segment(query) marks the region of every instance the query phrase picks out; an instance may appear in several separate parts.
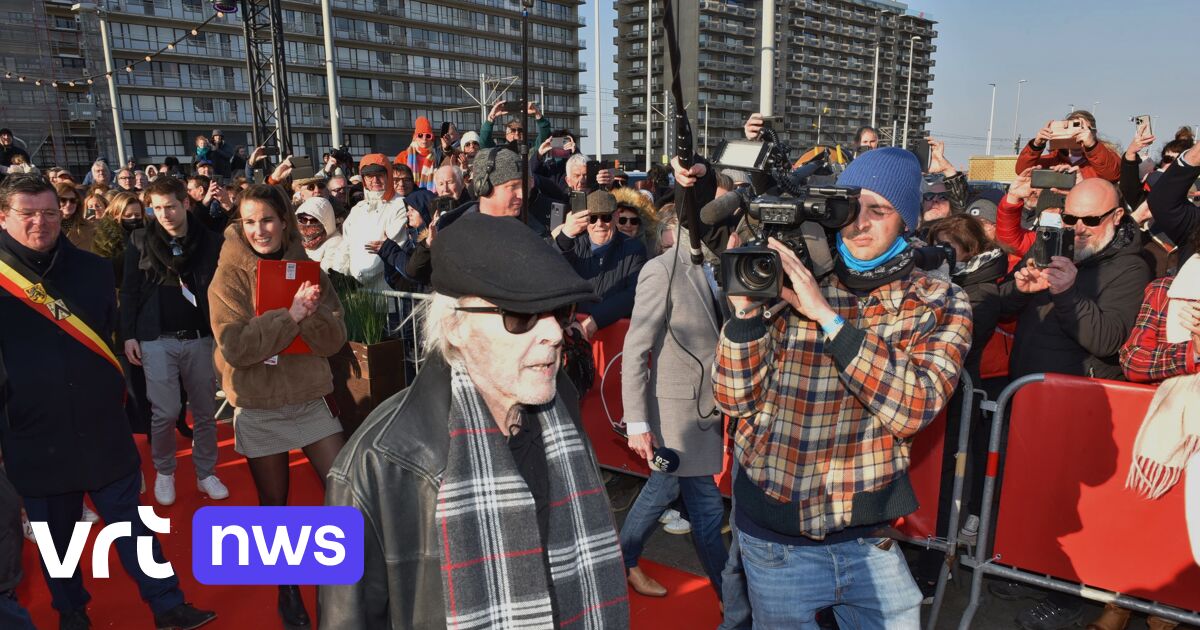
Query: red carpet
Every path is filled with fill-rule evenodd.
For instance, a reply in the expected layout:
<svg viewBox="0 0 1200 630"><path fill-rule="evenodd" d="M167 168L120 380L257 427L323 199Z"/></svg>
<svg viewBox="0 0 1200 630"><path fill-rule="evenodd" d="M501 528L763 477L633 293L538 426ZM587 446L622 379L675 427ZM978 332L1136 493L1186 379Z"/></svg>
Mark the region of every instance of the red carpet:
<svg viewBox="0 0 1200 630"><path fill-rule="evenodd" d="M203 586L194 581L190 568L191 514L204 505L257 505L257 498L245 459L233 451L233 427L223 423L219 429L220 451L217 474L230 490L231 496L222 502L211 501L196 490L189 442L177 435L179 447L176 477L177 502L169 507L158 506L153 500L154 471L145 437L137 436L147 487L143 505L154 505L157 515L171 519L172 534L158 536L167 560L172 563L188 601L199 608L215 610L220 617L205 629L274 629L283 627L275 608L276 588L267 586ZM706 579L644 560L639 566L673 592L668 598L648 598L632 593L630 603L633 629L670 628L715 628L720 620L716 597ZM134 582L125 574L114 549L110 553L111 579L91 579L91 546L100 527L95 525L80 562L85 585L93 598L87 610L95 628L154 628L150 609L140 600ZM17 591L19 600L30 611L38 629L56 628L59 623L40 569L36 547L27 541L24 550L24 579ZM293 454L289 505L318 505L322 503L321 483L301 452ZM309 613L316 617L316 587L309 586L302 589Z"/></svg>

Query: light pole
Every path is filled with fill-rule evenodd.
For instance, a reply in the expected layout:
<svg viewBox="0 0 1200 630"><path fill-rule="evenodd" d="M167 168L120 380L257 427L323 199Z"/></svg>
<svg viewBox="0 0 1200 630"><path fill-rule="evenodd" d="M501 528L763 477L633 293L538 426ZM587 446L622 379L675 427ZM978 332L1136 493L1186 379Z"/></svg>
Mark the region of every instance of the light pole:
<svg viewBox="0 0 1200 630"><path fill-rule="evenodd" d="M1014 119L1013 134L1014 142L1013 149L1014 153L1018 153L1020 144L1019 140L1018 129L1019 113L1021 96L1021 92L1023 85L1028 80L1022 79L1018 81L1018 88L1015 113L1014 114Z"/></svg>
<svg viewBox="0 0 1200 630"><path fill-rule="evenodd" d="M113 122L118 161L122 167L126 162L126 151L120 114L120 107L117 91L117 78L113 71L113 60L107 12L90 2L85 2L72 5L72 12L79 14L81 19L84 14L95 14L99 21L106 75L103 77L108 83L111 111Z"/></svg>
<svg viewBox="0 0 1200 630"><path fill-rule="evenodd" d="M985 154L989 156L992 154L992 149L993 128L996 91L997 83L988 83L992 88L991 107L989 115L989 121L987 135Z"/></svg>
<svg viewBox="0 0 1200 630"><path fill-rule="evenodd" d="M339 107L339 94L340 88L335 59L335 50L331 0L321 0L322 27L324 40L324 58L326 69L327 93L329 105L330 137L330 147L338 147L343 143L342 126ZM480 92L481 99L484 93Z"/></svg>
<svg viewBox="0 0 1200 630"><path fill-rule="evenodd" d="M651 51L652 43L652 18L653 0L647 0L646 11L646 78L645 149L645 158L644 169L648 174L651 164L652 142L652 59Z"/></svg>
<svg viewBox="0 0 1200 630"><path fill-rule="evenodd" d="M907 143L909 132L910 113L912 78L912 71L915 42L921 39L918 35L914 35L910 37L910 52L909 59L905 110L904 127L902 143L902 148L907 149Z"/></svg>
<svg viewBox="0 0 1200 630"><path fill-rule="evenodd" d="M600 90L601 82L600 52L601 34L601 26L599 18L599 0L593 0L594 17L594 52L593 59L594 69L595 109L596 141L595 160L602 160L603 115L601 105L601 94ZM539 105L545 112L546 106L544 98Z"/></svg>

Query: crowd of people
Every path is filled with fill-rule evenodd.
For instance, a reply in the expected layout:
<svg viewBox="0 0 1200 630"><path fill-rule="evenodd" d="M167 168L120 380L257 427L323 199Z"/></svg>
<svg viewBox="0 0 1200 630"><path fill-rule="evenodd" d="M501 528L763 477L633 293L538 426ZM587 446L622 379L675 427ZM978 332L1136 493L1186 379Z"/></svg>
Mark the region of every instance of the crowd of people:
<svg viewBox="0 0 1200 630"><path fill-rule="evenodd" d="M176 502L176 431L191 437L197 492L213 502L232 496L218 476L217 389L234 409L235 451L246 459L261 506L288 505L291 451L302 450L325 488L326 505L355 505L366 517L366 567L358 584L320 587L321 627L560 627L586 619L590 627L628 627L630 591L655 598L671 594L637 566L646 541L660 521L686 533L722 606L722 628L860 627L916 628L943 566L941 557L921 556L912 569L887 528L918 505L908 472L912 439L959 396L961 375L996 392L1009 380L1039 371L1162 384L1158 395L1174 400L1146 418L1137 456L1141 492L1158 497L1175 482L1200 440L1193 425L1162 445L1163 427L1200 393L1200 207L1194 203L1200 156L1189 129L1182 129L1157 157L1143 157L1157 138L1140 133L1124 151L1104 141L1090 112L1070 113L1076 134L1059 150L1052 121L1023 148L1006 192L974 187L930 137L927 164L864 127L854 135L855 159L829 174L858 192L856 215L825 233L834 258L831 272L818 274L781 239L764 242L777 258L784 308L726 291L720 254L755 238L762 226L742 208L714 225L693 222L675 208L754 188L751 176L699 157L636 177L588 159L571 130L553 130L537 105L511 117L499 102L478 132L414 120L412 141L394 156L333 149L314 167L263 148L228 147L220 129L196 137L194 153L144 168L97 161L81 181L61 167L40 171L0 128L0 421L2 525L44 523L57 549L65 549L76 520L131 521L134 536L154 537L135 515L145 491L161 506ZM351 435L327 400L336 387L329 360L348 343L338 287L423 293L421 345L429 358L403 395L388 399ZM622 400L628 448L656 466L618 530L579 413L591 343L598 332L625 318ZM119 556L161 628L199 628L218 614L187 604L176 578L150 578L138 565L133 537L116 541ZM319 281L302 283L286 308L256 309L260 260L319 262ZM33 627L11 590L20 579L21 538L0 534L0 626ZM78 571L71 578L46 578L62 628L88 628L88 595ZM1068 628L1084 614L1080 601L1054 592L1017 617L1021 628ZM721 472L727 435L734 445L730 547L722 536L726 508L712 476ZM297 586L280 585L278 614L291 627L313 623ZM983 470L971 471L964 538L978 532ZM132 433L147 433L156 477L143 480ZM1130 613L1110 605L1095 627L1123 628ZM1072 186L1034 187L1038 170L1065 174ZM1030 597L1028 587L996 582L997 597ZM749 140L761 139L765 120L754 113L743 128ZM1052 229L1070 244L1048 253L1043 242ZM703 243L700 263L684 247L696 234ZM979 415L971 449L987 450ZM537 121L537 137L527 141L525 120ZM955 527L942 505L938 528ZM284 352L299 339L307 351Z"/></svg>

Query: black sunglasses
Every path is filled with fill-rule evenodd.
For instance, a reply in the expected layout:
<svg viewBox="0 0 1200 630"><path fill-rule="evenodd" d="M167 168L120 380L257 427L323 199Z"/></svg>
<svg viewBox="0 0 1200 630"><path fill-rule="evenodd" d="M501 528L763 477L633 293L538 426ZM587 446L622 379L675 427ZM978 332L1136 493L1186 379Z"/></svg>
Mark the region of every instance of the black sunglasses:
<svg viewBox="0 0 1200 630"><path fill-rule="evenodd" d="M596 215L592 215L588 217L589 224L594 224L598 221L605 223L610 223L613 217L611 213L610 214Z"/></svg>
<svg viewBox="0 0 1200 630"><path fill-rule="evenodd" d="M638 217L619 217L617 222L621 225L627 225L627 224L636 226L641 224L641 219Z"/></svg>
<svg viewBox="0 0 1200 630"><path fill-rule="evenodd" d="M496 313L501 314L506 331L511 334L518 335L526 333L533 329L536 324L543 316L552 316L564 330L574 321L575 305L571 304L550 311L538 313L520 313L493 306L487 307L482 306L476 307L462 306L456 307L456 311L471 313Z"/></svg>
<svg viewBox="0 0 1200 630"><path fill-rule="evenodd" d="M948 195L945 193L923 193L923 200L927 202L938 200L944 200L948 199Z"/></svg>
<svg viewBox="0 0 1200 630"><path fill-rule="evenodd" d="M1081 217L1064 213L1061 214L1061 219L1064 225L1069 226L1074 226L1078 221L1088 227L1098 227L1107 217L1120 208L1115 207L1101 215Z"/></svg>

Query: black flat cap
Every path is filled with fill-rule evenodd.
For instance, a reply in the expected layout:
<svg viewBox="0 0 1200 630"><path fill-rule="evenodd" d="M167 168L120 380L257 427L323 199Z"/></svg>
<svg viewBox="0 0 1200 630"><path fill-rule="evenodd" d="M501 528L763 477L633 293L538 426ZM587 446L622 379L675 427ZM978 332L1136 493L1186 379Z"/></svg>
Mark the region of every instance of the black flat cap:
<svg viewBox="0 0 1200 630"><path fill-rule="evenodd" d="M360 174L364 176L371 175L386 175L387 171L385 166L377 164L370 164L360 169Z"/></svg>
<svg viewBox="0 0 1200 630"><path fill-rule="evenodd" d="M437 235L432 244L432 284L436 292L452 297L479 297L505 309L521 313L539 313L577 302L597 300L592 285L577 274L563 256L515 218L489 216L470 211Z"/></svg>

